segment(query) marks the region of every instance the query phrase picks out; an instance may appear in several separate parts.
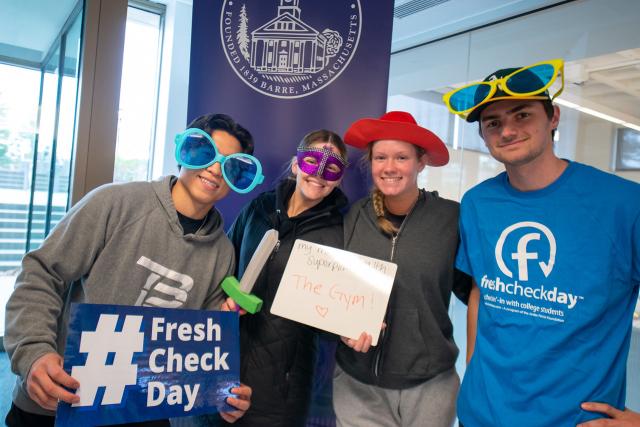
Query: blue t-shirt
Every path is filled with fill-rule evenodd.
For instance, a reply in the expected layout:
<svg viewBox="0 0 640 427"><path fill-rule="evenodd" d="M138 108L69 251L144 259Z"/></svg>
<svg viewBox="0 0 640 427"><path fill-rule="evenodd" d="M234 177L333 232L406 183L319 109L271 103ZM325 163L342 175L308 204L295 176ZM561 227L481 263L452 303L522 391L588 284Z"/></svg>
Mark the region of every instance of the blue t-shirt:
<svg viewBox="0 0 640 427"><path fill-rule="evenodd" d="M484 182L466 193L462 200L460 222L462 240L456 263L457 268L472 275L480 290L477 337L474 353L463 380L458 400L458 415L462 423L469 426L569 426L602 416L581 410L580 403L586 401L606 402L620 409L625 408L626 366L633 316L640 280L640 185L579 163L570 162L563 174L553 183L540 191L519 192L509 184L506 172Z"/></svg>

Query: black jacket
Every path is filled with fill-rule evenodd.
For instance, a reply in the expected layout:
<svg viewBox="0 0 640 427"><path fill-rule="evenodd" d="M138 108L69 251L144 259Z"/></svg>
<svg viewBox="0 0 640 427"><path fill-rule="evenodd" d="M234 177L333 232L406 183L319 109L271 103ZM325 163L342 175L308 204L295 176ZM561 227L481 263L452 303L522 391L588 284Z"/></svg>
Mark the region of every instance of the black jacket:
<svg viewBox="0 0 640 427"><path fill-rule="evenodd" d="M264 300L261 311L253 315L242 315L240 322L241 356L241 381L253 388L251 409L234 425L249 426L289 426L304 425L311 396L315 351L315 329L271 314L270 309L295 240L299 238L321 244L339 248L343 248L342 211L348 200L337 188L319 204L293 218L287 216L287 205L295 186L295 181L285 180L275 190L261 194L243 209L229 231L229 236L236 250L237 268L237 277L241 277L261 238L268 229L275 228L279 233L279 245L260 275L252 292Z"/></svg>
<svg viewBox="0 0 640 427"><path fill-rule="evenodd" d="M419 198L411 212L407 215L395 239L384 234L376 225L376 218L370 198L363 199L355 203L345 218L344 228L346 249L363 255L394 262L398 267L385 317L386 328L382 331L377 345L367 353L356 353L341 342L338 347L337 362L346 373L364 383L392 389L403 389L422 383L454 366L458 353L458 349L453 339L453 328L447 312L452 290L466 303L470 289L470 277L454 269L455 257L459 239L458 230L459 203L438 197L437 193L421 191Z"/></svg>

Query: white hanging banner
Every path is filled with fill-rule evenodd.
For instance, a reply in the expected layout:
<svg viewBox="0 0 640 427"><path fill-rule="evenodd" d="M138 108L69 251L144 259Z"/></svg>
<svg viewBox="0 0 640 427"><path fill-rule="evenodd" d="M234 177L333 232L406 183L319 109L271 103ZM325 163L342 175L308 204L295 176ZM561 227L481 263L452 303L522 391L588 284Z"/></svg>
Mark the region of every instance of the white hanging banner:
<svg viewBox="0 0 640 427"><path fill-rule="evenodd" d="M271 313L292 320L343 336L356 339L364 332L371 333L373 346L377 344L397 268L397 264L298 239L295 243L271 308Z"/></svg>

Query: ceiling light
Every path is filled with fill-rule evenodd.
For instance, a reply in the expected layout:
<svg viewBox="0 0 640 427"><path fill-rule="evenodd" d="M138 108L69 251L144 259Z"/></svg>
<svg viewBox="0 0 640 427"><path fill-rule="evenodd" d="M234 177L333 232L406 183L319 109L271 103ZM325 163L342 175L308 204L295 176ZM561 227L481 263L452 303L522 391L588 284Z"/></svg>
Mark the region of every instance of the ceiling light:
<svg viewBox="0 0 640 427"><path fill-rule="evenodd" d="M558 98L553 101L560 105L577 110L590 115L613 123L633 129L640 132L640 126L630 123L618 118L598 111L590 108L584 107L578 104Z"/></svg>

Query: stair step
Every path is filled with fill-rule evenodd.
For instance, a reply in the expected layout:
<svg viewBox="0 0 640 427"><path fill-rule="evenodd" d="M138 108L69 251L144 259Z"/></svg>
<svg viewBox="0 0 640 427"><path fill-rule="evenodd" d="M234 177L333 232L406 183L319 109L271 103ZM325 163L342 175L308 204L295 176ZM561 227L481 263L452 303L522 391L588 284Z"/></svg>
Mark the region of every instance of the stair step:
<svg viewBox="0 0 640 427"><path fill-rule="evenodd" d="M0 267L20 267L21 263L19 259L18 261L0 261Z"/></svg>
<svg viewBox="0 0 640 427"><path fill-rule="evenodd" d="M0 249L0 258L2 258L6 255L20 255L20 256L24 255L24 249L20 250L21 249Z"/></svg>

